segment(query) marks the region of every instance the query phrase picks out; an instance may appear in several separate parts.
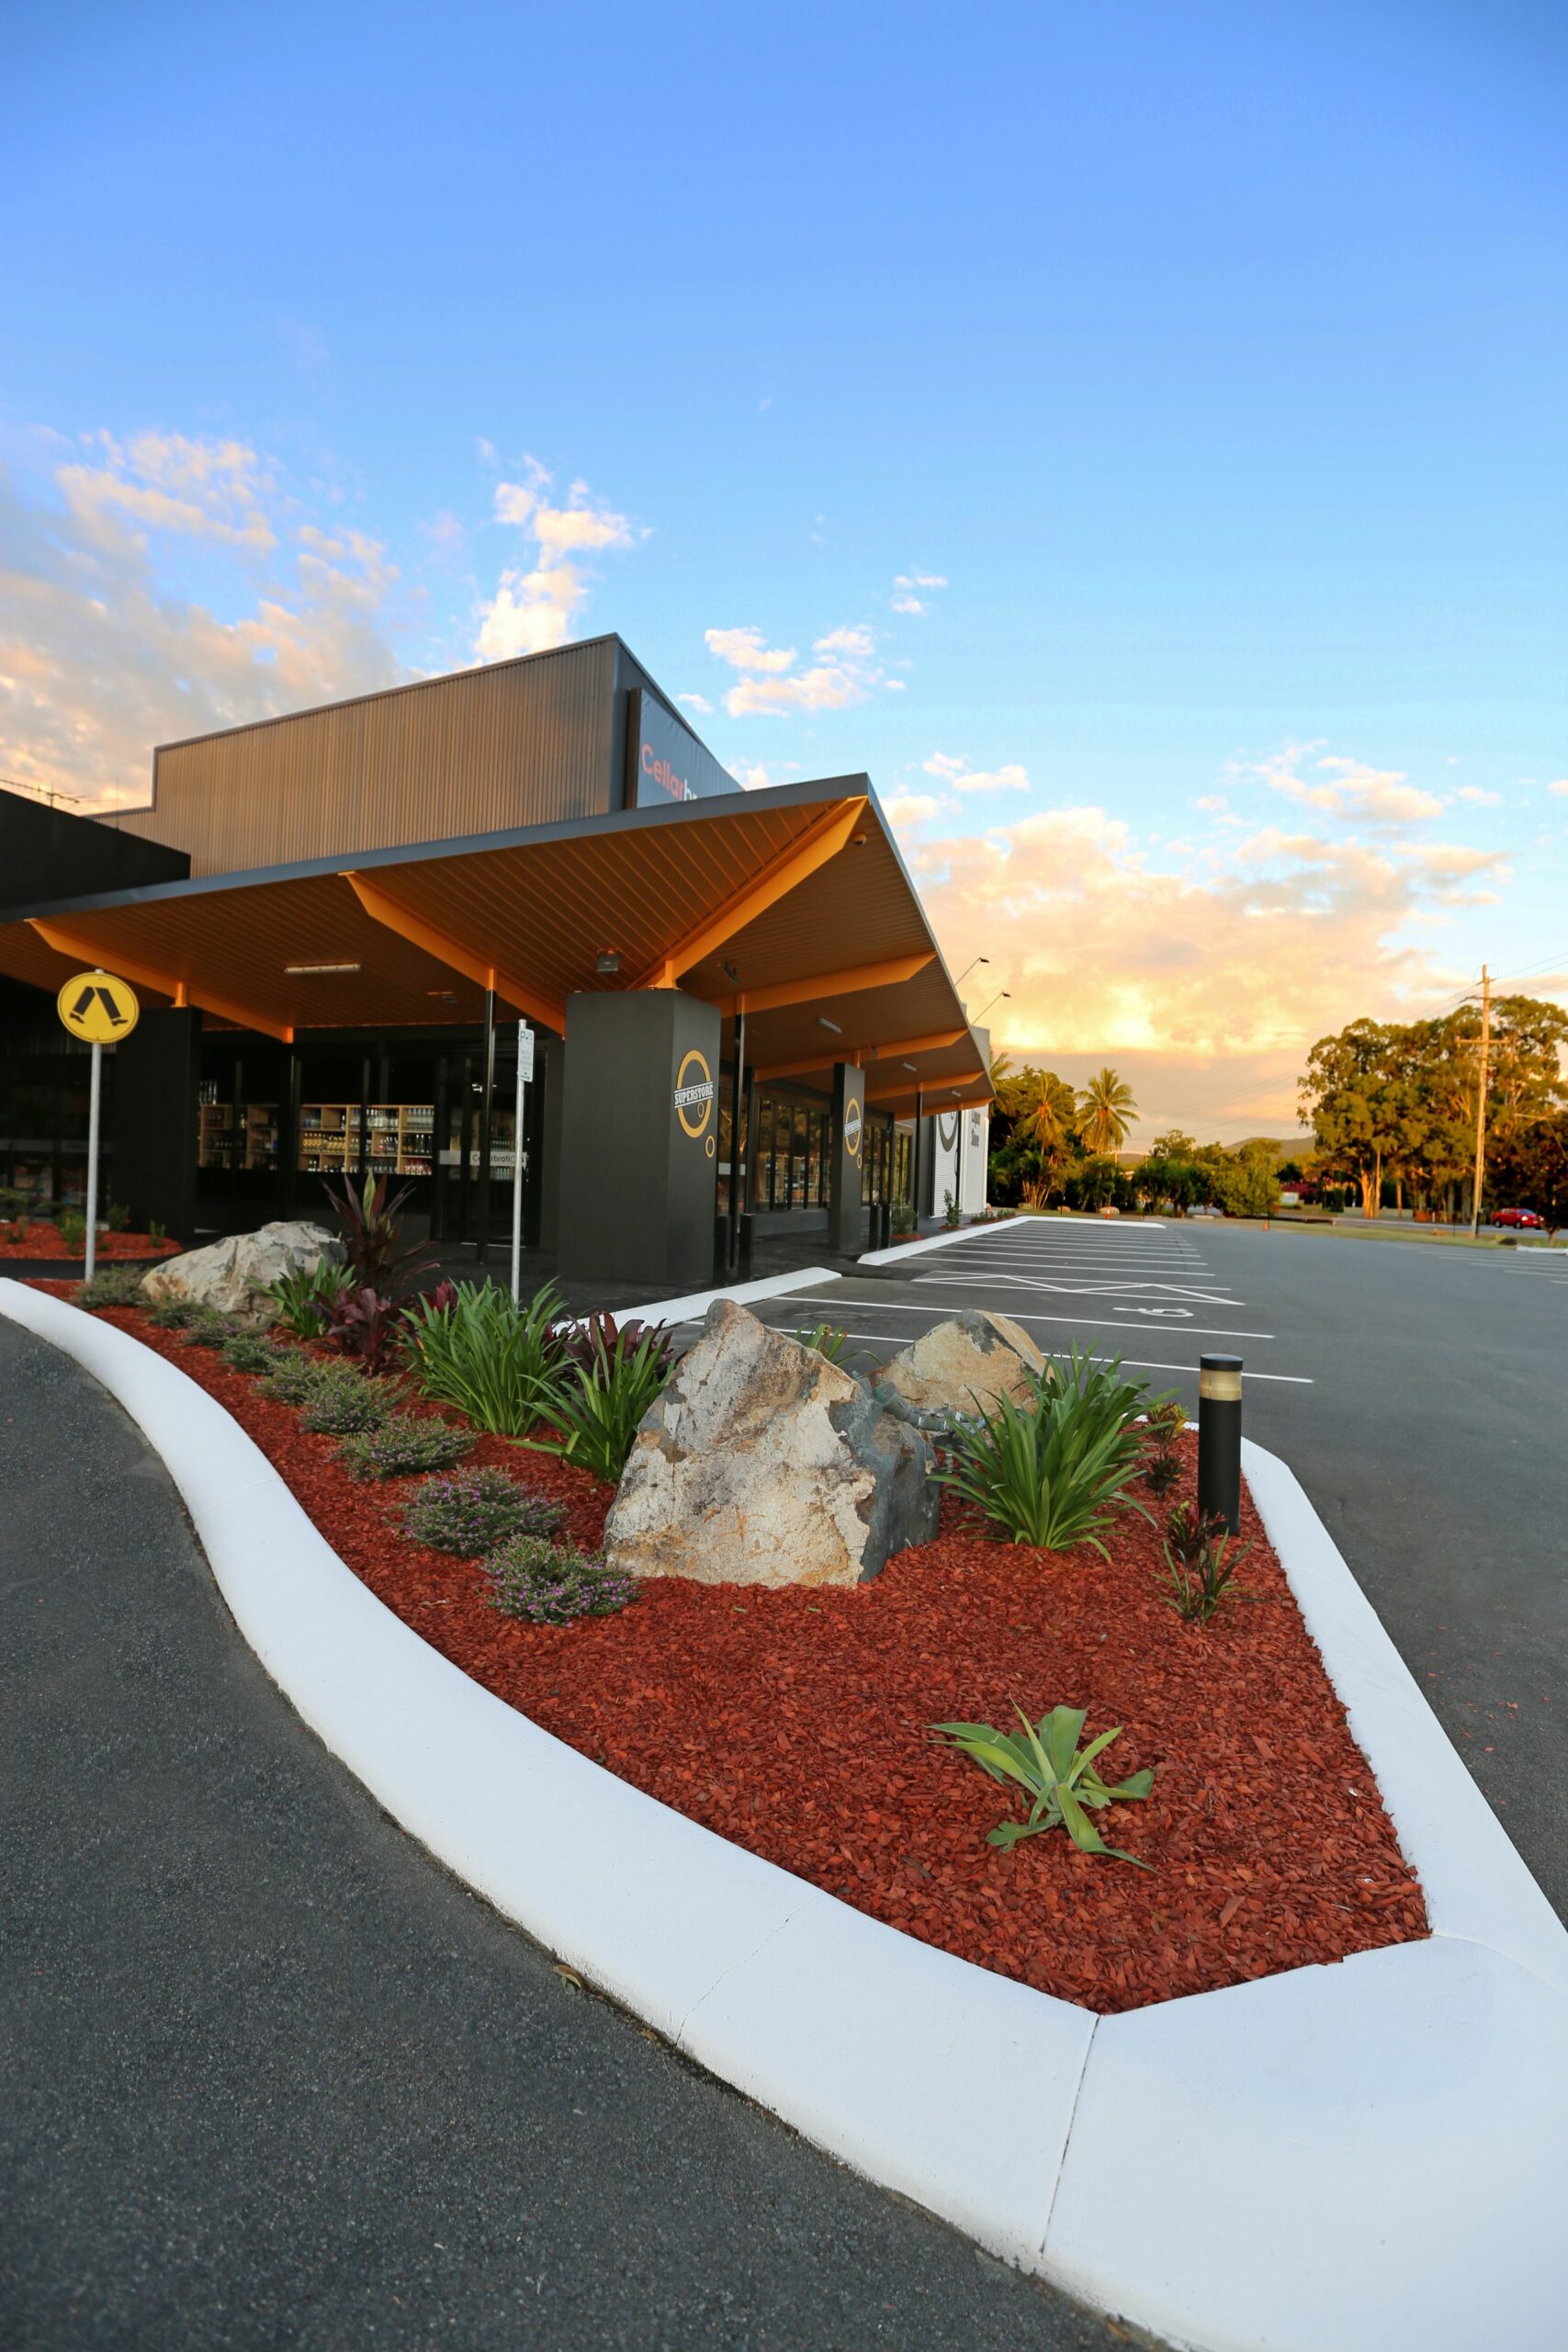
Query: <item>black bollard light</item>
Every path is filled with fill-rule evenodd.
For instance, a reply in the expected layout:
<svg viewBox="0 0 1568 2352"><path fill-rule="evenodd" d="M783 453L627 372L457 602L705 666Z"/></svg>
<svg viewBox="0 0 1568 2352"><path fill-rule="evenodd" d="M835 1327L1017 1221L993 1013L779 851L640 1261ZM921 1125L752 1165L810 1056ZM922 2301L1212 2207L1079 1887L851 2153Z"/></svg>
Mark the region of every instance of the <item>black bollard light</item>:
<svg viewBox="0 0 1568 2352"><path fill-rule="evenodd" d="M1222 1517L1232 1535L1239 1533L1240 1471L1243 1359L1236 1355L1207 1353L1201 1355L1198 1487L1198 1507L1202 1517Z"/></svg>

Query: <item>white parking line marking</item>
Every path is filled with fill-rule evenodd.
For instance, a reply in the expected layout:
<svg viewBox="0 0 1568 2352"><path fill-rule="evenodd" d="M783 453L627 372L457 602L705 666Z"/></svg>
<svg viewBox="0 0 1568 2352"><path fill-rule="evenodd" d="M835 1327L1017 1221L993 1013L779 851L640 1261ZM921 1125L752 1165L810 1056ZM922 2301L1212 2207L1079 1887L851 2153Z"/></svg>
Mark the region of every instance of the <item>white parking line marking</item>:
<svg viewBox="0 0 1568 2352"><path fill-rule="evenodd" d="M842 1309L864 1306L869 1312L916 1314L928 1318L928 1329L936 1304L847 1299L841 1295L795 1294L786 1301L761 1302L764 1306L817 1305ZM1042 1323L1075 1329L1098 1328L1117 1329L1106 1317L1055 1316L1024 1310L1010 1318L1024 1325ZM1245 1328L1192 1326L1184 1327L1181 1336L1221 1336L1273 1341L1278 1335ZM898 1332L874 1335L895 1344L899 1340Z"/></svg>

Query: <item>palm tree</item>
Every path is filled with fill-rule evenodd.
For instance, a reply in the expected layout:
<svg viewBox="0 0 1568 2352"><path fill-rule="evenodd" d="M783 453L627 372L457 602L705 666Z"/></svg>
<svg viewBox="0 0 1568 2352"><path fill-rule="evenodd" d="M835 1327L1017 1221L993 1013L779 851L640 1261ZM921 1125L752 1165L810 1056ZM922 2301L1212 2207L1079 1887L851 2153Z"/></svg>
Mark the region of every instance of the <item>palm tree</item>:
<svg viewBox="0 0 1568 2352"><path fill-rule="evenodd" d="M1048 1160L1066 1155L1075 1128L1075 1099L1071 1087L1052 1071L1040 1072L1036 1099L1020 1123L1021 1130Z"/></svg>
<svg viewBox="0 0 1568 2352"><path fill-rule="evenodd" d="M1077 1134L1087 1150L1094 1157L1119 1152L1130 1131L1131 1118L1136 1115L1136 1105L1130 1087L1110 1068L1103 1068L1082 1091L1077 1099Z"/></svg>

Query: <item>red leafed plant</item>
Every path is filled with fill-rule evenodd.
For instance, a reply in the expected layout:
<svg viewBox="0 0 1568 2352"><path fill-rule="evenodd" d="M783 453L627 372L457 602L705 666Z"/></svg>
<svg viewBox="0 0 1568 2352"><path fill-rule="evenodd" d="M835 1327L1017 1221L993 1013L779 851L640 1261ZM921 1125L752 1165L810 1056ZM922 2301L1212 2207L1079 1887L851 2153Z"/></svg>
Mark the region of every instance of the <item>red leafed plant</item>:
<svg viewBox="0 0 1568 2352"><path fill-rule="evenodd" d="M405 1303L417 1275L431 1264L433 1253L427 1244L401 1244L402 1211L412 1186L390 1193L386 1178L374 1178L359 1191L345 1173L341 1193L329 1183L323 1187L342 1224L344 1252L350 1281L337 1298L325 1302L327 1338L344 1353L360 1359L371 1374L385 1371L391 1357Z"/></svg>

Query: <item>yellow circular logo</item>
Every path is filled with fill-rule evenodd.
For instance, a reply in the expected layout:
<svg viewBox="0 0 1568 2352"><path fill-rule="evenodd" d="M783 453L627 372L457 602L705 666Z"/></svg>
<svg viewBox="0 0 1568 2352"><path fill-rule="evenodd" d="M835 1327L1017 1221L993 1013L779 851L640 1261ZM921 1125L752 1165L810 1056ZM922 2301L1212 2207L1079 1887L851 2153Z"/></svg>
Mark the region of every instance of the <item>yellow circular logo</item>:
<svg viewBox="0 0 1568 2352"><path fill-rule="evenodd" d="M696 1049L691 1049L683 1057L679 1067L673 1098L674 1107L683 1132L694 1139L701 1139L711 1120L716 1091L709 1066L704 1055Z"/></svg>
<svg viewBox="0 0 1568 2352"><path fill-rule="evenodd" d="M80 1040L96 1045L112 1044L129 1035L139 1020L140 1007L138 998L128 983L105 971L76 973L59 991L57 1001L58 1014L67 1030Z"/></svg>
<svg viewBox="0 0 1568 2352"><path fill-rule="evenodd" d="M858 1157L863 1140L863 1110L859 1102L852 1099L846 1103L844 1114L844 1141L847 1151L852 1157Z"/></svg>

